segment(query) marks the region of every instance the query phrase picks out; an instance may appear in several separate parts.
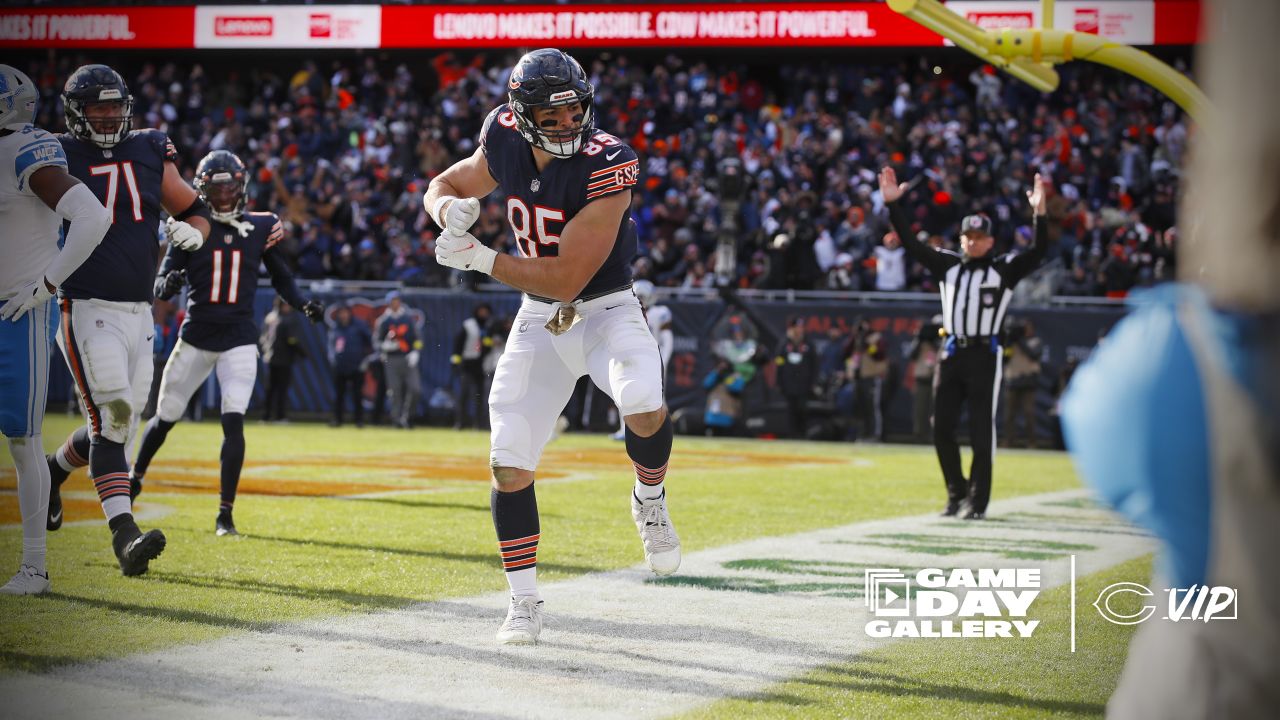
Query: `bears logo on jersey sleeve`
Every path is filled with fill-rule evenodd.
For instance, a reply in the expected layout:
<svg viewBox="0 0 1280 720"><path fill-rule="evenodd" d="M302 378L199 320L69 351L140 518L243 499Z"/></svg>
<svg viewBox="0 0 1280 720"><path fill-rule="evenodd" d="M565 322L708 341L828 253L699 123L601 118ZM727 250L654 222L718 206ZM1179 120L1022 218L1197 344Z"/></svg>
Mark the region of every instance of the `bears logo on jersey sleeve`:
<svg viewBox="0 0 1280 720"><path fill-rule="evenodd" d="M630 147L614 136L604 132L596 132L580 152L588 158L589 174L585 191L584 203L629 189L637 184L639 179L638 157Z"/></svg>

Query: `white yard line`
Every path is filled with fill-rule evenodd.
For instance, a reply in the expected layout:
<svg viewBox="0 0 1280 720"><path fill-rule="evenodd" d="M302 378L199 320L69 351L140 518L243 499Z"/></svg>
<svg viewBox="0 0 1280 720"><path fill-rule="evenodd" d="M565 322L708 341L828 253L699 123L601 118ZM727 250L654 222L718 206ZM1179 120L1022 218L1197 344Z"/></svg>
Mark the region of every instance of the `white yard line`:
<svg viewBox="0 0 1280 720"><path fill-rule="evenodd" d="M652 575L639 568L594 574L542 587L550 620L537 647L496 646L492 637L505 614L506 597L496 594L424 603L401 610L282 624L268 631L240 633L215 641L60 669L48 674L14 674L0 679L8 717L170 717L584 718L668 716L727 696L747 694L878 645L862 629L869 617L860 595L864 567L1041 567L1046 589L1068 582L1070 552L1077 555L1078 574L1085 575L1151 552L1155 543L1099 510L1071 502L1087 497L1081 490L996 502L989 522L967 523L926 516L875 521L782 537L764 538L687 555L675 581L651 582ZM1046 560L1011 559L1010 554L1035 550L1065 553ZM962 551L938 556L927 548L934 545ZM1043 620L1066 628L1068 616ZM1071 543L1069 550L1045 543Z"/></svg>

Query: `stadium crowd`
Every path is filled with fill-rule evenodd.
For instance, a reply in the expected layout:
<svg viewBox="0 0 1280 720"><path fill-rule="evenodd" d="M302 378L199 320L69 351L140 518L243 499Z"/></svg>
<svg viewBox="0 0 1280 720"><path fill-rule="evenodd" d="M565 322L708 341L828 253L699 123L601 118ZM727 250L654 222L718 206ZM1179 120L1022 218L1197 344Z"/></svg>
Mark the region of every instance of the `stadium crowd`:
<svg viewBox="0 0 1280 720"><path fill-rule="evenodd" d="M1060 91L1044 96L987 68L951 56L940 68L924 58L792 63L766 68L668 55L644 58L580 52L596 87L597 125L629 142L641 156L642 190L635 193L633 211L641 244L636 273L662 286L707 287L716 284L716 249L732 206L737 267L719 273L741 287L856 290L935 289L929 275L905 260L888 227L873 172L889 162L913 185L908 201L916 231L935 245L951 246L956 221L975 209L991 214L999 249L1018 249L1032 238L1022 193L1037 169L1051 178L1051 286L1058 295L1117 295L1171 276L1178 177L1190 130L1180 111L1150 87L1085 63L1064 66ZM296 71L282 74L244 63L156 62L132 58L116 63L135 95L135 127L163 128L178 146L187 172L210 149L232 149L251 166L251 208L277 211L285 220L298 275L307 279L394 280L412 286L447 286L457 281L432 259L435 229L419 202L430 178L473 150L486 112L504 100L506 78L515 54L462 57L446 52L427 60L375 55L296 59ZM58 53L26 67L45 93L39 123L52 129L63 126L58 91L74 66L101 59ZM501 197L491 196L473 232L495 248L514 253ZM721 179L725 158L737 158L748 181L740 194Z"/></svg>

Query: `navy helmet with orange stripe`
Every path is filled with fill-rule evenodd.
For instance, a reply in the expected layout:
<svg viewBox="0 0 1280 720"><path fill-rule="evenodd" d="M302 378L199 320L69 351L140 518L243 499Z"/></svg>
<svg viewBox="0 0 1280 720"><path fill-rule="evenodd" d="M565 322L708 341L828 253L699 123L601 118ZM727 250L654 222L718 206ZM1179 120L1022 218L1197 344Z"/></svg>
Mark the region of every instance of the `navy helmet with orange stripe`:
<svg viewBox="0 0 1280 720"><path fill-rule="evenodd" d="M243 213L246 207L248 174L246 167L239 157L227 150L215 150L206 155L198 164L195 175L194 186L204 203L209 207L212 218L217 221L227 223L237 220Z"/></svg>
<svg viewBox="0 0 1280 720"><path fill-rule="evenodd" d="M529 143L558 158L568 158L576 154L594 131L594 86L577 60L560 50L552 48L544 48L524 54L513 68L508 85L509 104L516 117L516 128ZM566 130L541 128L534 112L540 108L569 106L578 104L582 110L574 116L575 126Z"/></svg>

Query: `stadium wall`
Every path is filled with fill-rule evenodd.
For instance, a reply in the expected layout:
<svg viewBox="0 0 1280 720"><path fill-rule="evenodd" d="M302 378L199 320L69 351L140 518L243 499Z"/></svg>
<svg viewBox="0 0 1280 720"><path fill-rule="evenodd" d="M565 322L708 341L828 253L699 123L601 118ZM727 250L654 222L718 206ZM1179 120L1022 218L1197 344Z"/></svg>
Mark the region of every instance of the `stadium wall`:
<svg viewBox="0 0 1280 720"><path fill-rule="evenodd" d="M803 317L811 340L820 350L832 326L845 338L861 320L882 334L896 370L889 381L893 394L884 419L889 438L911 435L913 387L906 355L922 324L937 313L936 302L845 303L835 300L751 300L733 305L711 298L663 301L672 310L675 348L665 379L669 406L674 411L684 410L697 424L707 397L701 383L714 366L714 343L725 336L730 322L746 323L768 357L748 392L743 426L752 434L785 434L785 403L774 384L773 352L788 317ZM424 345L420 367L422 387L418 416L440 422L451 421L451 413L430 411L431 396L441 389L451 394L456 390L456 378L449 362L454 335L479 302L491 304L496 318L513 316L520 302L515 293L464 293L444 291L406 291L405 301L420 321ZM1071 357L1079 361L1089 354L1100 338L1123 314L1124 308L1113 304L1074 308L1014 309L1010 319L1029 318L1044 346L1038 410L1039 435L1045 439L1053 437L1051 412L1058 373ZM326 354L326 325L304 323L307 359L297 364L290 392L290 410L295 416L328 417L334 397ZM331 316L335 303L342 300L352 308L353 314L371 326L386 304L380 293L354 294L316 292L312 295L325 302ZM63 411L72 397L73 385L64 363L56 362L50 374L50 411ZM209 413L216 412L218 395L212 377L200 396ZM256 309L259 323L269 310L273 294L265 291L257 294ZM250 415L258 411L264 396L263 374L260 370ZM374 380L366 378L365 398L373 397Z"/></svg>

